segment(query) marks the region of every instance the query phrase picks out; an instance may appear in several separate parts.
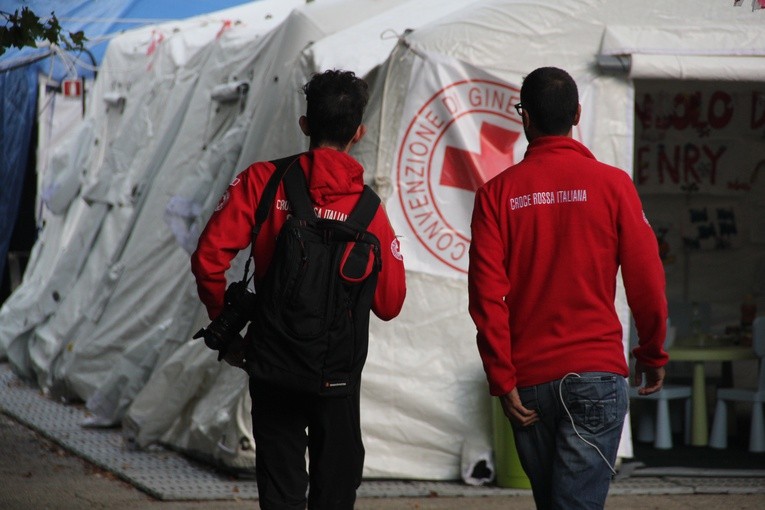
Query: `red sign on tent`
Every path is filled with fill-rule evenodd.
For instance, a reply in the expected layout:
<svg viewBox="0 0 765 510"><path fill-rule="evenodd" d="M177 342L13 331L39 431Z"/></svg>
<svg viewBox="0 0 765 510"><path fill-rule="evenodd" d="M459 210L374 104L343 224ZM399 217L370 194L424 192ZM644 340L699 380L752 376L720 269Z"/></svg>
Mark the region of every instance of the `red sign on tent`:
<svg viewBox="0 0 765 510"><path fill-rule="evenodd" d="M64 96L69 97L78 97L82 95L82 81L79 79L67 79L62 82L62 89Z"/></svg>

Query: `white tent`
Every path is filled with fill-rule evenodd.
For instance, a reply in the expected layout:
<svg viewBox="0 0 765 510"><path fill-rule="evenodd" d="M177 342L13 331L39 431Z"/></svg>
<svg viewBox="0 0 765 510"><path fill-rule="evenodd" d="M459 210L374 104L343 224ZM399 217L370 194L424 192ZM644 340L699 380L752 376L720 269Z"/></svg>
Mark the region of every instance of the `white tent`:
<svg viewBox="0 0 765 510"><path fill-rule="evenodd" d="M105 399L116 406L115 395L126 391L124 379L132 376L142 380L146 377L135 366L150 366L168 340L187 339L198 307L188 269L188 254L176 243L172 231L160 220L179 181L191 169L212 161L218 166L222 161L208 159L212 147L218 146L222 134L239 125L237 119L243 112L245 82L241 77L248 75L258 48L268 44L266 34L277 23L271 18L263 18L267 23L243 23L221 31L220 25L209 27L209 38L195 29L178 32L169 42L179 41L180 49L171 44L162 46L158 54L171 56L179 52L186 52L198 45L204 52L203 58L187 60L172 79L166 102L169 108L178 103L172 129L146 129L151 141L156 141L159 152L146 159L149 170L145 176L135 176L129 189L137 189L138 202L111 258L102 280L93 286L73 292L73 301L81 301L83 296L96 295L84 317L67 314L66 322L78 324L76 330L62 329L74 348L61 351L52 366L53 388L58 392L71 392L81 399L89 399L97 389L109 397ZM240 87L233 98L213 96L216 85ZM267 3L258 2L259 13L274 12ZM147 280L145 273L137 268L149 268L159 277ZM289 12L289 6L280 2L279 8L285 17ZM226 167L217 166L211 170L226 174Z"/></svg>
<svg viewBox="0 0 765 510"><path fill-rule="evenodd" d="M376 170L375 180L388 195L387 208L396 225L408 266L420 269L409 274L407 302L391 333L389 325L372 324L373 340L384 335L385 341L372 341L365 376L365 395L387 405L388 411L383 419L364 422L369 454L366 470L377 475L401 475L377 467L397 465L408 476L456 476L461 441L472 433L490 434L483 373L475 356L474 330L466 313L465 286L442 275L464 276L467 261L458 239L468 239L472 191L446 186L442 177L447 146L481 155L477 122L495 123L506 130L505 140L520 132L519 120L509 106L515 102L523 76L535 68L551 64L568 70L578 83L583 111L581 124L575 134L601 160L632 172L633 156L634 81L644 73L682 80L698 79L739 80L744 76L762 81L765 76L765 12L692 2L577 1L562 3L507 1L485 1L413 32L401 41L379 73L387 78L377 83L367 120L369 135L360 148L361 162ZM627 303L621 290L616 305L624 324L629 323ZM506 155L518 160L526 143L520 135ZM619 72L598 66L619 57ZM621 455L631 457L631 444L622 444Z"/></svg>
<svg viewBox="0 0 765 510"><path fill-rule="evenodd" d="M55 304L40 314L45 323L39 325L28 340L31 364L42 386L48 388L52 386L63 396L84 397L89 389L82 379L64 382L62 374L71 358L92 341L87 331L92 323L97 322L123 270L121 258L154 181L172 143L179 130L198 78L197 70L206 62L217 38L231 22L230 17L250 16L248 26L262 34L278 24L278 14L283 18L290 10L288 5L264 2L254 6L240 7L217 13L217 17L205 16L173 24L143 28L119 37L120 42L109 46L105 64L92 96L89 117L95 119L101 129L92 136L92 145L83 150L90 159L81 174L81 189L74 203L66 211L65 227L73 231L72 242L63 247L45 243L45 250L71 255L58 257L63 261L51 271L50 266L41 268L51 279L43 296L56 295ZM100 357L92 367L79 375L111 369L111 362ZM6 308L10 317L23 316L23 312L12 306ZM64 266L73 257L77 257L77 267ZM43 236L55 237L57 231L43 232ZM88 139L80 136L75 143L87 143Z"/></svg>
<svg viewBox="0 0 765 510"><path fill-rule="evenodd" d="M347 62L356 63L354 70L362 76L383 62L396 42L395 34L464 5L464 1L441 2L405 2L333 33L313 34L311 43L287 60L281 46L269 48L278 56L266 55L262 60L281 64L266 76L278 76L278 87L264 88L253 101L256 107L236 172L257 159L264 159L307 149L307 140L297 133L297 119L304 111L304 100L298 92L312 73L332 68L351 68ZM193 374L207 370L216 363L211 353L194 344L181 347L189 356L179 357L158 368L131 406L126 421L130 437L142 446L157 440L239 468L252 466L251 437L248 408L235 399L222 402L217 416L229 417L234 416L235 420L221 419L218 426L210 427L195 414L210 412L199 403L173 399L174 411L168 412L167 403L160 408L155 405L156 394L179 394L195 400L199 393L220 391L220 379L207 379L201 387ZM191 194L175 196L181 203L195 203L190 209L202 212L182 238L195 239L223 190L220 186L208 196L204 204L192 194L206 188L212 177L201 173L187 175L180 185ZM337 9L317 7L297 10L269 37L294 41L307 32L305 26L322 26L325 30L333 26L320 22L323 17L335 15ZM247 388L238 384L228 390L248 402ZM368 51L360 52L356 44L369 34ZM274 108L282 114L278 123L272 121ZM207 323L204 313L198 319L197 328ZM204 424L205 430L193 434L196 424ZM186 364L179 373L178 359L186 359ZM236 266L230 271L238 277L241 266ZM387 32L393 31L394 37L379 38ZM190 386L195 389L191 394L187 390Z"/></svg>
<svg viewBox="0 0 765 510"><path fill-rule="evenodd" d="M338 1L325 4L313 4L295 10L256 46L244 36L236 40L240 55L249 57L244 64L236 63L233 44L225 44L215 61L215 69L200 71L214 83L225 73L220 68L237 64L238 68L232 75L246 77L252 92L235 105L247 107L237 111L237 120L214 127L218 138L208 142L197 164L192 164L194 147L202 147L199 134L190 129L179 135L174 148L177 152L159 172L160 182L154 187L138 223L131 233L131 241L126 250L126 260L137 260L136 266L152 266L156 272L175 276L145 283L141 271L126 271L124 291L117 285L114 296L133 295L131 289L138 284L152 299L124 307L124 299L107 308L88 338L93 339L80 354L73 354L65 376L66 382L88 377L92 392L79 391L99 420L107 422L119 421L136 388L140 388L149 372L145 367L152 367L163 349L168 353L176 348L175 340L185 341L191 336L194 319L200 309L188 268L188 253L181 248L192 249L195 238L225 186L239 169L232 165L243 146L251 146L261 142L261 134L272 126L277 96L297 92L285 87L278 78L287 71L301 49L312 40L322 37L323 31L340 27L323 19L337 19ZM129 348L129 352L119 358L123 365L107 370L93 370L108 357L115 345ZM199 111L187 111L187 119L200 119L209 106L210 86L201 86L197 87ZM139 322L132 333L123 333L119 328L145 313L145 322L155 323L159 329L150 332ZM176 243L170 230L156 235L156 217L165 212L181 244ZM189 121L184 124L200 129L211 123ZM133 423L146 423L138 417L139 411L133 411ZM256 134L244 136L248 129ZM215 446L220 441L216 438L210 445ZM171 322L176 329L166 330ZM152 419L152 431L158 420ZM160 388L163 393L174 389ZM133 384L124 384L132 377ZM280 143L295 143L292 139Z"/></svg>
<svg viewBox="0 0 765 510"><path fill-rule="evenodd" d="M208 321L196 300L187 254L228 181L251 162L285 155L307 147L295 128L303 107L299 88L312 72L340 66L368 75L373 86L366 122L370 131L355 153L380 192L402 239L408 271L408 297L401 317L389 323L372 320L369 356L362 386L362 425L366 448L365 476L431 479L458 479L463 452L490 448L489 397L468 315L464 267L472 191L462 175L449 174L451 185L445 185L443 167L447 146L465 162L483 156L481 124L496 124L508 144L498 152L509 162L521 158L525 143L510 103L526 73L544 64L565 67L579 83L584 117L576 135L602 160L632 172L634 80L644 77L765 81L764 12L719 3L702 6L692 1L575 0L561 5L538 1L365 1L324 0L303 5L291 12L285 1L259 2L229 19L242 19L217 36L221 26L180 26L173 32L132 31L113 40L114 80L102 71L92 99L99 107L82 139L98 140L97 151L61 147L62 159L82 174L82 187L40 241L23 283L0 310L0 347L20 374L35 374L41 386L87 401L97 424L123 423L128 439L141 447L157 441L231 467L251 468L253 459L245 373L217 363L214 354L188 335ZM628 324L628 311L621 293L617 305L624 324ZM157 55L147 59L145 49L154 41ZM264 5L274 17L263 19Z"/></svg>
<svg viewBox="0 0 765 510"><path fill-rule="evenodd" d="M172 129L162 129L161 122L166 109L163 94L168 94L176 73L198 52L207 46L226 23L244 13L251 13L250 22L264 32L278 23L289 11L289 6L279 2L263 2L259 9L250 6L222 11L188 20L146 27L128 32L109 48L109 63L101 68L101 78L91 93L87 116L79 131L51 150L53 154L41 179L43 187L41 194L47 205L42 211L43 228L25 273L23 283L4 304L0 314L0 346L14 363L14 367L21 375L33 377L36 371L43 387L49 384L48 375L50 362L62 346L55 336L50 343L34 341L35 330L43 326L66 299L71 307L59 328L67 339L73 319L83 315L94 296L72 296L73 285L89 288L87 284L79 283L80 277L99 282L123 234L129 234L129 219L135 209L140 190L130 188L151 179L152 149L162 156L162 145L172 139L177 122L168 124ZM179 34L182 28L198 31L198 42L186 41L187 48L178 42L185 36ZM163 58L157 49L175 45L175 53L167 52ZM118 227L107 222L103 230L105 218L110 218ZM30 342L37 343L39 348L29 346Z"/></svg>

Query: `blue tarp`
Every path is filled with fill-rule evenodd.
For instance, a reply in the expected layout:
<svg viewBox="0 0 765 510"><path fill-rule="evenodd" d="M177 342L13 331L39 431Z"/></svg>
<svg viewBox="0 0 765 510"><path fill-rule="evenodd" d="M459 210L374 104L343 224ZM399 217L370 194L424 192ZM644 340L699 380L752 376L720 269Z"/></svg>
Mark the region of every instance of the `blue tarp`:
<svg viewBox="0 0 765 510"><path fill-rule="evenodd" d="M27 168L35 124L38 75L42 73L57 81L66 78L68 71L58 58L46 56L51 52L45 48L24 48L20 50L11 48L0 57L0 276L4 272L8 248L17 218L22 189ZM244 0L197 0L182 2L161 0L0 0L0 11L11 13L27 6L43 20L53 12L59 20L63 33L83 31L88 39L85 46L88 51L78 56L86 65L77 67L77 75L88 79L94 76L91 66L100 64L108 43L108 35L154 22L186 18L249 3Z"/></svg>

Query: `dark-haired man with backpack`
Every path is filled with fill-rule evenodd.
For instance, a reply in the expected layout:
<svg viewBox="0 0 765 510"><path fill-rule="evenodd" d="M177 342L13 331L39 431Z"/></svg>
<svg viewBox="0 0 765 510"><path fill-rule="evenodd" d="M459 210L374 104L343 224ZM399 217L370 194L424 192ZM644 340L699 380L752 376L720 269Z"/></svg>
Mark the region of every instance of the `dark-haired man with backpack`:
<svg viewBox="0 0 765 510"><path fill-rule="evenodd" d="M383 207L374 193L364 192L363 167L347 153L364 135L367 128L360 122L368 99L367 84L351 72L334 70L315 75L304 87L308 112L298 120L302 130L310 139L310 151L274 162L256 162L237 176L226 191L201 236L191 262L200 297L214 322L224 309L225 274L238 251L252 248L257 306L245 338L247 361L237 360L236 352L223 356L231 364L248 367L252 402L253 433L256 443L256 469L260 506L267 509L312 509L352 510L362 475L364 452L360 428L360 373L367 353L369 308L382 320L390 320L400 313L406 291L403 261L396 237ZM301 280L301 267L315 264L311 249L326 259L320 239L337 237L341 249L325 279L309 272L310 282ZM293 301L310 300L309 307L320 308L313 317L287 316L270 320L291 308ZM337 343L345 344L341 357L349 357L349 368L327 368ZM329 346L319 347L307 331L326 324ZM302 258L282 260L277 250L308 250ZM318 248L306 248L310 236L316 237ZM311 462L309 472L305 468L306 448ZM352 242L343 231L357 232ZM289 276L290 264L296 266L296 276ZM311 285L334 286L313 291ZM313 350L301 351L304 342ZM279 271L268 271L271 266L279 266Z"/></svg>

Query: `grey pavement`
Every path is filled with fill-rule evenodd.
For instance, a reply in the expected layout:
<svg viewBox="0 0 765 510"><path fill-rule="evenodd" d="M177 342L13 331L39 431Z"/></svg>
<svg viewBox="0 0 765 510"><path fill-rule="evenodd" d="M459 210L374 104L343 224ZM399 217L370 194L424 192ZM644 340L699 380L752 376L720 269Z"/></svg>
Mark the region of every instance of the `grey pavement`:
<svg viewBox="0 0 765 510"><path fill-rule="evenodd" d="M83 409L52 401L10 376L6 367L0 366L0 509L16 510L47 509L124 509L161 508L165 510L196 509L257 509L258 505L254 480L227 475L168 450L129 451L121 444L120 431L113 429L85 429L78 425L84 416ZM765 470L702 472L697 470L647 469L625 463L619 478L613 482L606 509L765 509ZM529 490L473 487L457 482L439 482L387 480L365 480L360 489L356 509L364 510L413 509L422 510L517 509L535 509Z"/></svg>

